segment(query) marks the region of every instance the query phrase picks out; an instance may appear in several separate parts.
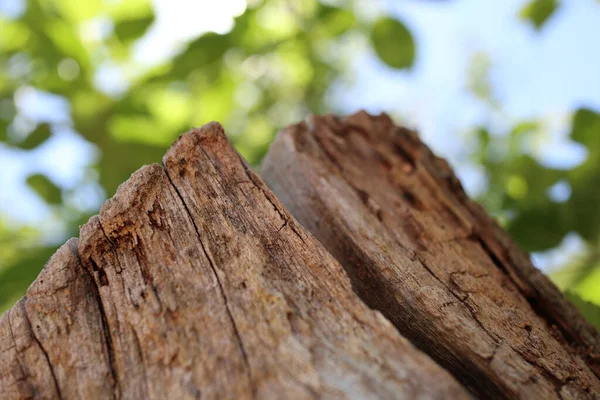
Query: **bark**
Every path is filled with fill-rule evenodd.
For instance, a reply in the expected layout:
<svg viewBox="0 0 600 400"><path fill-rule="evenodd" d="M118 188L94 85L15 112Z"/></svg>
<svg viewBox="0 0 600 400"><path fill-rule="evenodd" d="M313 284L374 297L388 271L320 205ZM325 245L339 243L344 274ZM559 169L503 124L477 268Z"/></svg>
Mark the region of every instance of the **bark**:
<svg viewBox="0 0 600 400"><path fill-rule="evenodd" d="M139 399L230 398L469 398L468 393L453 377L405 340L381 314L368 308L352 291L351 283L341 266L287 211L231 147L218 124L211 124L182 136L163 159L164 166L149 165L136 172L81 230L79 239L70 239L50 260L22 300L0 318L0 398L78 399L111 398Z"/></svg>
<svg viewBox="0 0 600 400"><path fill-rule="evenodd" d="M599 371L600 335L531 263L528 257L486 213L466 196L458 180L446 162L433 154L412 131L395 126L386 115L374 117L361 112L343 119L331 116L317 117L286 129L276 138L263 164L263 178L299 222L316 236L347 270L355 290L368 305L382 312L402 333L483 398L598 398L600 394Z"/></svg>

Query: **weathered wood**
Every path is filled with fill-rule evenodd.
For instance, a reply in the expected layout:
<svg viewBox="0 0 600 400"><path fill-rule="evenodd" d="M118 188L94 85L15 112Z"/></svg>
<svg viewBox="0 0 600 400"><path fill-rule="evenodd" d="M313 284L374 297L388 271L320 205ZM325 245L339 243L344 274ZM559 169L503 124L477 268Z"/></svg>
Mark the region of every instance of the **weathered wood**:
<svg viewBox="0 0 600 400"><path fill-rule="evenodd" d="M219 124L211 124L182 136L163 159L165 166L151 165L137 171L81 230L80 239L72 239L57 252L27 292L26 296L0 319L0 398L80 399L109 398L141 399L236 398L469 398L468 393L453 377L405 340L381 314L368 308L354 293L344 270L292 217L231 147Z"/></svg>
<svg viewBox="0 0 600 400"><path fill-rule="evenodd" d="M516 398L599 398L600 384L592 371L599 371L600 335L531 263L529 259L476 203L469 200L447 162L433 155L411 130L396 127L386 115L375 117L361 112L343 119L331 116L317 117L286 129L276 138L263 164L263 178L299 222L313 233L348 271L354 288L367 304L379 310L393 322L400 332L437 360L465 384L483 397Z"/></svg>
<svg viewBox="0 0 600 400"><path fill-rule="evenodd" d="M36 280L29 288L26 296L0 318L0 399L27 398L52 399L57 398L87 399L92 398L110 398L112 394L113 379L104 333L101 310L99 306L96 287L88 273L81 268L75 252L78 239L71 239L51 258Z"/></svg>

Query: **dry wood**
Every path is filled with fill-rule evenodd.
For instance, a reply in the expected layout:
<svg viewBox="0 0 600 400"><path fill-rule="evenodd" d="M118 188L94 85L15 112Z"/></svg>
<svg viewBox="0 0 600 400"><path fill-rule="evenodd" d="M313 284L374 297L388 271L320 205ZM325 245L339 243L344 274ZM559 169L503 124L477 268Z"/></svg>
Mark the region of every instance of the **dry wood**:
<svg viewBox="0 0 600 400"><path fill-rule="evenodd" d="M447 162L433 155L411 130L396 127L386 115L375 117L361 112L343 119L331 116L317 117L286 129L276 138L263 164L263 178L299 222L313 233L348 271L354 288L367 304L379 310L393 322L399 331L437 360L465 384L483 397L514 398L599 398L600 383L592 371L599 374L600 335L531 263L529 259L479 205L469 200Z"/></svg>
<svg viewBox="0 0 600 400"><path fill-rule="evenodd" d="M468 398L468 394L453 377L405 340L383 316L364 305L354 293L344 270L290 215L229 144L219 124L211 124L182 136L163 159L165 167L150 165L136 172L81 230L81 239L71 239L56 253L27 292L26 297L0 318L0 398L78 399L111 398L137 399L238 398Z"/></svg>

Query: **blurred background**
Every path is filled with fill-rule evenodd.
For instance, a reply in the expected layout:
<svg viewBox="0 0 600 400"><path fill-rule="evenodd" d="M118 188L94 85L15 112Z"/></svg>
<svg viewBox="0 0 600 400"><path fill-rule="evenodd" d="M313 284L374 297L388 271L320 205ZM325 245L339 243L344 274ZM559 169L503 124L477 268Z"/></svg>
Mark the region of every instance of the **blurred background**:
<svg viewBox="0 0 600 400"><path fill-rule="evenodd" d="M596 0L561 1L557 0L197 0L0 0L0 312L22 296L45 262L67 238L78 235L78 229L135 169L159 160L179 134L213 120L221 121L237 149L256 167L277 130L312 113L350 113L362 108L374 113L386 110L396 121L419 130L425 142L453 165L470 195L481 201L523 248L531 252L536 265L554 281L596 326L600 326L600 33L600 2Z"/></svg>

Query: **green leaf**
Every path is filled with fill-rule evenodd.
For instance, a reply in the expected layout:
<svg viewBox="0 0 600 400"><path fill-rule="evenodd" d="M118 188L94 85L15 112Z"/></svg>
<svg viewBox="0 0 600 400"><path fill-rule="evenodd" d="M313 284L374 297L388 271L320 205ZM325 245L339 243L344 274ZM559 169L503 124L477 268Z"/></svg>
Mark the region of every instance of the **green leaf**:
<svg viewBox="0 0 600 400"><path fill-rule="evenodd" d="M488 164L487 168L498 174L494 177L503 184L507 197L503 205L505 209L511 209L544 208L546 203L552 203L548 196L547 191L555 184L568 176L566 171L551 168L547 168L541 165L529 155L521 155L507 160L503 160L493 164Z"/></svg>
<svg viewBox="0 0 600 400"><path fill-rule="evenodd" d="M76 27L63 21L55 20L46 22L43 33L51 41L55 47L56 56L61 59L64 57L69 57L75 59L81 69L89 68L90 64L88 51L82 42L76 29Z"/></svg>
<svg viewBox="0 0 600 400"><path fill-rule="evenodd" d="M574 140L586 146L588 152L588 156L585 162L569 172L568 179L572 189L572 194L567 204L570 214L569 218L575 231L588 241L597 241L600 234L600 213L597 208L600 203L600 175L597 171L600 171L600 114L588 109L583 108L578 110L574 115L570 137Z"/></svg>
<svg viewBox="0 0 600 400"><path fill-rule="evenodd" d="M0 31L3 33L0 36L0 54L21 49L27 42L30 38L30 31L26 25L19 21L11 21L3 19L0 19Z"/></svg>
<svg viewBox="0 0 600 400"><path fill-rule="evenodd" d="M18 147L22 149L29 150L33 149L37 147L46 141L51 135L50 128L48 124L44 123L37 126L35 130L28 135L23 141L17 144Z"/></svg>
<svg viewBox="0 0 600 400"><path fill-rule="evenodd" d="M349 10L334 7L321 4L315 20L316 24L315 30L321 30L323 33L332 38L340 35L346 32L355 25L356 21L354 13ZM324 36L323 34L316 36Z"/></svg>
<svg viewBox="0 0 600 400"><path fill-rule="evenodd" d="M189 44L186 50L173 59L173 67L170 74L174 78L186 78L192 72L207 66L221 59L224 54L231 45L229 35L220 35L212 33L206 33Z"/></svg>
<svg viewBox="0 0 600 400"><path fill-rule="evenodd" d="M570 214L569 218L573 229L585 239L589 241L597 241L600 234L600 213L598 207L600 203L600 174L597 173L600 169L600 161L597 157L569 172L569 180L572 190L572 194L566 204Z"/></svg>
<svg viewBox="0 0 600 400"><path fill-rule="evenodd" d="M127 142L147 144L153 146L162 146L166 149L173 141L178 131L165 128L164 124L148 115L117 115L112 117L108 124L108 128L111 135L117 142L123 143Z"/></svg>
<svg viewBox="0 0 600 400"><path fill-rule="evenodd" d="M159 162L166 151L168 146L157 147L138 143L124 142L118 142L111 140L105 140L100 147L102 153L102 157L99 164L100 178L100 183L105 190L108 197L113 196L119 185L128 179L132 173L144 165Z"/></svg>
<svg viewBox="0 0 600 400"><path fill-rule="evenodd" d="M129 43L137 39L143 35L151 24L153 23L155 19L153 15L142 18L132 19L119 21L115 26L114 31L115 34L120 41L124 43Z"/></svg>
<svg viewBox="0 0 600 400"><path fill-rule="evenodd" d="M480 127L476 130L476 134L480 142L480 144L483 150L485 150L489 145L491 141L490 135L489 131L485 128L484 127Z"/></svg>
<svg viewBox="0 0 600 400"><path fill-rule="evenodd" d="M483 51L477 51L472 55L468 65L467 78L467 87L477 98L486 103L493 106L497 105L496 95L490 78L492 67L492 61L490 55Z"/></svg>
<svg viewBox="0 0 600 400"><path fill-rule="evenodd" d="M600 153L600 114L588 108L581 108L576 111L573 118L571 134L570 135L573 140L585 145L590 153L596 154Z"/></svg>
<svg viewBox="0 0 600 400"><path fill-rule="evenodd" d="M123 0L121 1L110 1L110 15L115 21L139 19L140 18L149 16L153 14L151 0Z"/></svg>
<svg viewBox="0 0 600 400"><path fill-rule="evenodd" d="M520 18L533 24L536 30L540 30L547 21L555 12L559 5L558 0L533 0L522 8L520 12Z"/></svg>
<svg viewBox="0 0 600 400"><path fill-rule="evenodd" d="M24 250L25 249L21 249L22 256L18 258L15 262L0 271L0 313L6 309L10 308L17 299L25 294L26 289L37 276L45 264L54 253L57 247L43 247Z"/></svg>
<svg viewBox="0 0 600 400"><path fill-rule="evenodd" d="M76 22L87 20L97 15L102 8L103 4L103 0L88 0L84 1L76 0L57 0L55 3L63 16L71 21Z"/></svg>
<svg viewBox="0 0 600 400"><path fill-rule="evenodd" d="M510 224L508 230L511 235L520 246L527 251L541 251L553 248L559 245L564 237L568 232L568 221L564 216L565 214L562 205L549 202L546 204L520 211L518 215Z"/></svg>
<svg viewBox="0 0 600 400"><path fill-rule="evenodd" d="M8 128L9 124L5 121L1 119L0 120L0 142L6 142L8 136L7 133Z"/></svg>
<svg viewBox="0 0 600 400"><path fill-rule="evenodd" d="M582 299L576 294L570 291L563 293L567 299L573 304L588 321L598 329L600 329L600 306L586 301Z"/></svg>
<svg viewBox="0 0 600 400"><path fill-rule="evenodd" d="M517 136L521 136L528 133L533 132L534 132L540 129L540 124L538 121L526 120L515 125L511 131L511 135Z"/></svg>
<svg viewBox="0 0 600 400"><path fill-rule="evenodd" d="M370 38L374 49L381 60L389 66L398 69L402 69L409 68L413 65L415 56L415 44L412 35L402 22L396 19L389 17L384 17L377 20L373 25Z"/></svg>
<svg viewBox="0 0 600 400"><path fill-rule="evenodd" d="M508 223L508 230L518 244L528 251L541 251L557 246L572 227L572 222L569 218L569 211L565 204L552 201L548 194L548 190L554 185L568 176L566 171L545 167L539 164L535 159L528 155L521 155L487 161L483 159L491 182L488 197L494 195L499 196L495 205L497 210L510 210L514 216ZM496 144L490 144L488 148L493 148Z"/></svg>
<svg viewBox="0 0 600 400"><path fill-rule="evenodd" d="M27 184L41 197L49 204L55 204L53 205L61 204L61 189L59 188L53 183L43 174L35 174L29 176L26 180Z"/></svg>
<svg viewBox="0 0 600 400"><path fill-rule="evenodd" d="M599 263L582 269L584 270L580 279L572 289L574 291L584 300L592 302L597 305L600 305L600 284L600 263Z"/></svg>

